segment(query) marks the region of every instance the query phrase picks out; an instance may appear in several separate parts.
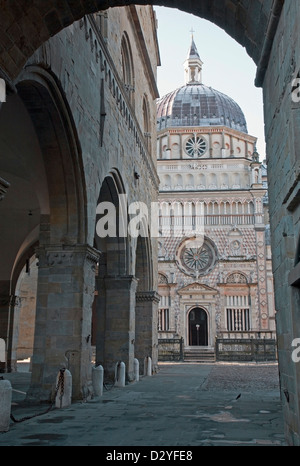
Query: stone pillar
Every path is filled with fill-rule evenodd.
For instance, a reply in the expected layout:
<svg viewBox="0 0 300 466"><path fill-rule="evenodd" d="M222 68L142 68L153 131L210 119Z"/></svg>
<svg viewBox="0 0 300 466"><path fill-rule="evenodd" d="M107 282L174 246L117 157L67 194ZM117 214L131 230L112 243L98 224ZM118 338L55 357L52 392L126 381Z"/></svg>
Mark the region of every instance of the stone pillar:
<svg viewBox="0 0 300 466"><path fill-rule="evenodd" d="M6 361L6 349L5 340L1 338L0 339L0 363L5 363Z"/></svg>
<svg viewBox="0 0 300 466"><path fill-rule="evenodd" d="M180 134L180 159L183 159L184 158L183 147L183 136L184 135Z"/></svg>
<svg viewBox="0 0 300 466"><path fill-rule="evenodd" d="M134 377L136 382L140 381L139 380L139 363L138 359L135 358L134 361Z"/></svg>
<svg viewBox="0 0 300 466"><path fill-rule="evenodd" d="M7 349L7 372L17 371L17 348L18 340L17 342L18 336L18 322L16 322L19 311L19 309L21 302L18 296L11 295L9 299L9 317L8 326Z"/></svg>
<svg viewBox="0 0 300 466"><path fill-rule="evenodd" d="M49 400L55 388L56 375L60 369L65 368L71 371L73 384L72 388L73 400L87 398L92 389L91 342L91 330L92 306L94 296L96 264L99 258L99 252L87 245L66 246L62 245L52 246L41 247L36 251L39 259L35 337L32 364L32 373L31 386L27 396L42 400Z"/></svg>
<svg viewBox="0 0 300 466"><path fill-rule="evenodd" d="M153 369L156 370L158 362L158 312L159 296L157 292L153 291L146 292L138 292L136 295L135 342L135 357L140 361L140 367L143 367L144 358L149 356L152 360Z"/></svg>
<svg viewBox="0 0 300 466"><path fill-rule="evenodd" d="M101 397L103 394L104 371L104 369L103 368L100 364L99 366L94 366L92 369L92 378L94 394L95 397Z"/></svg>
<svg viewBox="0 0 300 466"><path fill-rule="evenodd" d="M9 371L11 370L10 359L11 358L7 358L8 340L9 331L10 323L10 306L11 302L10 297L10 280L2 280L0 283L0 337L5 341L6 347L6 362L0 362L0 372Z"/></svg>
<svg viewBox="0 0 300 466"><path fill-rule="evenodd" d="M11 409L12 391L11 383L7 380L1 380L0 378L0 433L2 432L6 432L9 430L10 422Z"/></svg>
<svg viewBox="0 0 300 466"><path fill-rule="evenodd" d="M72 374L67 369L63 369L59 371L57 376L56 381L57 392L55 400L55 407L60 409L65 408L70 406L72 401Z"/></svg>
<svg viewBox="0 0 300 466"><path fill-rule="evenodd" d="M115 373L115 366L118 361L124 362L126 367L126 376L129 381L134 380L134 353L135 331L135 296L137 284L137 280L132 276L111 277L107 276L106 277L97 279L98 298L97 299L97 325L96 348L96 365L101 364L104 368L105 377L114 379Z"/></svg>

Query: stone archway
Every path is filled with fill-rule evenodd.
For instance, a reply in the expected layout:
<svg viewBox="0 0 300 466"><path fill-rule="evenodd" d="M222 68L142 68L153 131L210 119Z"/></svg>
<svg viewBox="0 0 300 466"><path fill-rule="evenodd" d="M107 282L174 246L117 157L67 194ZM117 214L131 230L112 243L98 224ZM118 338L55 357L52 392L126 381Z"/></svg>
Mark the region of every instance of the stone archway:
<svg viewBox="0 0 300 466"><path fill-rule="evenodd" d="M139 360L141 372L143 369L144 358L151 356L154 372L156 370L158 359L158 339L157 335L158 321L158 311L159 295L154 289L153 282L153 278L152 251L151 239L148 237L137 236L135 274L138 281L136 296L135 319L135 357Z"/></svg>
<svg viewBox="0 0 300 466"><path fill-rule="evenodd" d="M114 380L115 374L115 366L118 361L124 361L128 380L133 378L134 343L134 319L135 297L137 282L134 276L130 274L129 261L131 254L127 233L123 226L127 224L127 204L124 186L120 175L117 170L112 170L104 179L101 187L97 205L96 227L94 244L101 253L99 260L98 271L96 279L95 330L96 365L101 364L104 368L106 378Z"/></svg>
<svg viewBox="0 0 300 466"><path fill-rule="evenodd" d="M0 280L0 337L5 339L7 351L7 371L11 370L16 366L12 353L13 326L16 282L28 256L35 252L31 249L39 241L39 234L41 215L49 215L49 198L47 186L47 182L42 153L34 126L25 105L19 95L10 95L2 109L0 119L1 132L0 151L2 155L0 162L0 172L9 181L10 187L4 202L0 204L1 225L0 238L0 253L1 257Z"/></svg>
<svg viewBox="0 0 300 466"><path fill-rule="evenodd" d="M153 4L178 8L209 20L224 29L240 44L246 48L247 52L257 65L256 86L263 86L265 109L265 130L267 142L270 209L272 244L274 255L274 272L277 310L284 315L288 312L288 318L279 319L278 331L281 336L289 334L292 326L299 335L300 328L296 316L300 306L295 302L287 278L292 266L290 257L295 257L290 245L299 233L299 203L297 186L299 182L299 102L294 102L291 96L292 80L300 75L300 42L297 27L300 16L300 4L292 0L275 0L271 3L260 0L245 2L238 0L199 0L192 2L181 0L157 0L152 2L148 0L135 2L140 5ZM28 59L44 42L67 26L89 13L115 6L129 6L130 2L123 0L96 0L92 2L72 1L57 2L53 0L36 2L2 0L1 6L0 31L0 77L5 79L7 85L8 93L16 91L15 82ZM300 419L298 405L288 405L286 409L287 430L291 443L300 444L300 426L295 427L294 419ZM294 381L293 393L299 398L300 386L295 375L296 370L288 364L280 364L282 388L290 387L290 380ZM9 288L5 280L0 285L0 310L7 309L9 301L6 296ZM284 345L278 348L284 362L290 359L288 355L291 342L284 340ZM280 216L277 212L280 205ZM289 225L285 223L289 217ZM45 225L49 223L46 218Z"/></svg>
<svg viewBox="0 0 300 466"><path fill-rule="evenodd" d="M82 168L80 148L71 114L58 84L50 73L39 67L29 67L19 76L17 84L18 95L31 121L40 151L37 163L44 167L45 178L44 182L45 194L44 199L37 194L39 200L37 237L32 237L31 229L23 241L25 251L29 241L39 241L36 251L39 265L37 292L36 325L33 355L31 384L28 396L48 401L56 384L56 375L61 367L68 367L72 374L74 400L88 395L91 378L90 355L90 345L86 333L91 323L90 312L94 288L93 284L95 264L98 259L98 253L86 243L85 180ZM39 179L38 173L31 173L32 179ZM37 166L33 163L29 168L34 172ZM86 347L82 349L82 341L86 341Z"/></svg>
<svg viewBox="0 0 300 466"><path fill-rule="evenodd" d="M29 242L29 246L25 248L21 247L15 261L11 276L11 297L10 301L11 307L11 313L8 327L7 370L17 370L17 360L32 357L33 351L36 305L37 288L38 272L38 263L35 254L36 249L40 243L37 240L30 244L30 239L26 238L25 243ZM36 234L31 237L35 238Z"/></svg>
<svg viewBox="0 0 300 466"><path fill-rule="evenodd" d="M97 0L87 3L77 0L71 2L65 1L59 4L53 0L32 4L24 0L18 4L19 8L7 0L2 3L0 27L4 43L3 50L0 54L0 67L4 76L12 80L17 76L28 59L38 47L51 37L85 15L112 7L129 5L132 3L125 0ZM270 51L283 5L283 0L274 0L272 8L262 0L254 2L242 3L238 0L231 0L230 4L218 1L218 5L209 0L198 0L193 2L165 0L136 0L131 4L144 5L156 5L176 8L211 21L222 28L246 49L249 55L259 67L257 81L260 86L265 72ZM15 23L19 27L14 27Z"/></svg>
<svg viewBox="0 0 300 466"><path fill-rule="evenodd" d="M75 126L68 104L61 91L59 84L51 74L39 66L29 66L21 73L16 83L16 88L19 96L23 102L34 126L43 157L43 161L47 178L47 184L49 192L49 202L48 211L44 208L42 215L49 215L50 237L46 239L53 243L65 242L71 244L84 243L86 239L85 185L85 179L82 175L83 171L80 148Z"/></svg>
<svg viewBox="0 0 300 466"><path fill-rule="evenodd" d="M25 264L20 274L16 285L15 294L14 317L12 337L12 360L14 363L31 358L33 353L36 305L38 271L38 262L34 254L31 258L28 253ZM15 364L15 369L18 370L18 364Z"/></svg>

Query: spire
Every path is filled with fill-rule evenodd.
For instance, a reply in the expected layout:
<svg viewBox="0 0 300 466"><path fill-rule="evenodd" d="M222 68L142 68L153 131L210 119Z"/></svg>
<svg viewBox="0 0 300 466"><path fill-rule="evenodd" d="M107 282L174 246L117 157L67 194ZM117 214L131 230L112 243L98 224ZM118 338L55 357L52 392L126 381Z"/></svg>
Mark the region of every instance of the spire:
<svg viewBox="0 0 300 466"><path fill-rule="evenodd" d="M193 34L192 35L192 39L188 54L187 59L188 60L195 59L199 59L201 61L197 48L195 44Z"/></svg>
<svg viewBox="0 0 300 466"><path fill-rule="evenodd" d="M185 74L185 85L192 84L202 84L202 67L203 63L199 55L196 45L194 41L193 32L195 31L191 30L192 34L191 43L188 53L187 58L184 64Z"/></svg>

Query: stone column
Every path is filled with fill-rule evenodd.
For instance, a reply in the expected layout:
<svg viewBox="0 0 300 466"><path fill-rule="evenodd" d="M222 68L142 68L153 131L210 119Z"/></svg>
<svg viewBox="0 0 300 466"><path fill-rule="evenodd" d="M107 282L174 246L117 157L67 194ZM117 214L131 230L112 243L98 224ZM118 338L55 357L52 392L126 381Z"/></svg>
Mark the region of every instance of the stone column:
<svg viewBox="0 0 300 466"><path fill-rule="evenodd" d="M154 371L158 363L158 306L160 298L157 292L153 291L141 291L136 294L135 343L135 356L139 361L141 367L143 367L143 362L145 357L150 356L152 360Z"/></svg>
<svg viewBox="0 0 300 466"><path fill-rule="evenodd" d="M7 355L6 366L7 372L17 371L17 350L19 330L18 327L18 317L20 309L21 301L19 297L11 294L9 301L9 310L8 317L9 315L8 328L7 346L6 351Z"/></svg>
<svg viewBox="0 0 300 466"><path fill-rule="evenodd" d="M184 158L183 149L183 135L184 134L180 133L180 159L183 159Z"/></svg>
<svg viewBox="0 0 300 466"><path fill-rule="evenodd" d="M55 246L40 247L36 252L39 259L39 268L37 292L36 324L32 368L32 379L28 396L42 400L48 400L53 393L57 374L61 368L66 368L71 372L73 384L72 389L73 399L82 399L88 397L92 387L91 350L91 329L92 307L95 285L95 274L96 264L99 258L99 252L87 245L66 246L62 245Z"/></svg>
<svg viewBox="0 0 300 466"><path fill-rule="evenodd" d="M132 276L126 276L114 277L106 276L97 280L98 295L96 304L97 310L97 326L96 349L96 365L101 364L104 368L104 373L107 378L114 379L116 363L119 361L124 362L126 367L126 376L129 381L134 380L134 358L135 322L135 296L137 284L137 280Z"/></svg>
<svg viewBox="0 0 300 466"><path fill-rule="evenodd" d="M10 364L8 364L7 355L8 337L9 333L10 321L10 280L1 280L0 283L0 337L5 341L6 347L6 362L0 362L0 371L2 372L6 371L11 371Z"/></svg>

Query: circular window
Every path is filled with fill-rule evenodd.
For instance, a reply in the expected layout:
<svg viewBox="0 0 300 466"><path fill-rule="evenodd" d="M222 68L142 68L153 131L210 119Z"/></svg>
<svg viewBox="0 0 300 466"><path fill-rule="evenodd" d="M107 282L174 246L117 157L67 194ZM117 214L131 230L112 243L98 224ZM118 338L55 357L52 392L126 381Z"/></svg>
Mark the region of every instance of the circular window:
<svg viewBox="0 0 300 466"><path fill-rule="evenodd" d="M191 157L201 157L206 152L207 148L207 144L205 140L201 137L196 137L196 136L187 140L185 147L186 153Z"/></svg>
<svg viewBox="0 0 300 466"><path fill-rule="evenodd" d="M178 264L183 272L189 275L194 276L202 276L207 274L213 269L216 264L217 260L217 253L215 245L207 238L203 240L198 242L192 239L186 240L182 243L177 252Z"/></svg>

